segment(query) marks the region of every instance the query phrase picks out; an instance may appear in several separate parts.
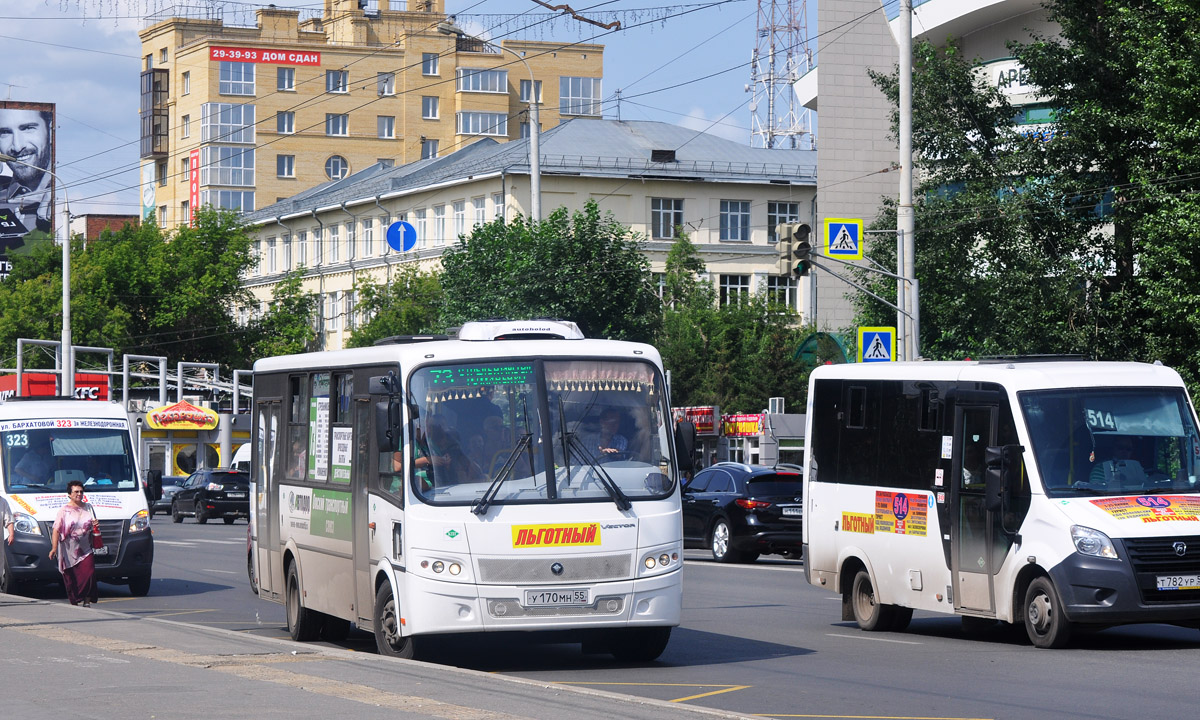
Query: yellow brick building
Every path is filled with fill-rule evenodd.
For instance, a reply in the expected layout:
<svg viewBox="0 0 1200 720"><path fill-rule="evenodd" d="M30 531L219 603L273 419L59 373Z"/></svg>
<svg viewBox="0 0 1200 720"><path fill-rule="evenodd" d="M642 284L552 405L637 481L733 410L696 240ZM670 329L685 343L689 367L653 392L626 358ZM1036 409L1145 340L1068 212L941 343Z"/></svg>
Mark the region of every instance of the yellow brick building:
<svg viewBox="0 0 1200 720"><path fill-rule="evenodd" d="M450 153L482 136L504 141L528 136L528 103L535 87L539 90L540 125L545 130L570 117L600 117L604 46L550 41L502 41L501 48L439 31L438 25L454 20L444 13L444 0L379 0L378 9L360 10L358 0L325 0L320 16L302 17L299 10L258 8L254 27L236 26L214 17L168 17L140 31L144 66L141 76L141 170L143 218L155 213L160 224L171 227L188 221L194 209L205 204L249 212L383 161L397 165Z"/></svg>

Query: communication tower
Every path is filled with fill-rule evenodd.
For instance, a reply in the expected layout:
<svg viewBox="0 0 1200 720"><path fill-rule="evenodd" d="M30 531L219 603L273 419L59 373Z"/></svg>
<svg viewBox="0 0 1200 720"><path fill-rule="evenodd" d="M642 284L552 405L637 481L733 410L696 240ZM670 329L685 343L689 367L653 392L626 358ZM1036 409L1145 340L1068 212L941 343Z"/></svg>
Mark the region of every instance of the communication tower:
<svg viewBox="0 0 1200 720"><path fill-rule="evenodd" d="M808 42L806 0L758 0L756 39L751 68L751 82L745 89L753 94L750 106L752 116L751 143L752 147L815 149L815 139L811 131L811 117L808 109L798 105L794 84L814 65Z"/></svg>

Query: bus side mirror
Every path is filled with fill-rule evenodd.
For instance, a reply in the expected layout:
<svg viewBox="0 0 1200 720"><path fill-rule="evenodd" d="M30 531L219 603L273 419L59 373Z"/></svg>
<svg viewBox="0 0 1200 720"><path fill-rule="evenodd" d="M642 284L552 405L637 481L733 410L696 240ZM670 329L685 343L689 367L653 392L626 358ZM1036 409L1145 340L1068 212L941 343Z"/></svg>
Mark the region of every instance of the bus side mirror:
<svg viewBox="0 0 1200 720"><path fill-rule="evenodd" d="M380 401L375 403L375 423L377 438L377 444L380 452L394 452L399 450L401 422L400 417L400 402L394 398L386 401Z"/></svg>
<svg viewBox="0 0 1200 720"><path fill-rule="evenodd" d="M1001 512L1009 505L1012 489L1016 484L1015 474L1019 472L1021 465L1021 459L1024 449L1022 445L1007 445L1003 446L990 446L986 448L985 499L986 509L990 512Z"/></svg>
<svg viewBox="0 0 1200 720"><path fill-rule="evenodd" d="M696 430L693 422L681 419L675 426L675 442L677 454L677 464L680 471L691 474L694 470L694 459L696 443Z"/></svg>
<svg viewBox="0 0 1200 720"><path fill-rule="evenodd" d="M147 472L147 478L148 490L152 501L159 501L162 497L162 470L152 470Z"/></svg>

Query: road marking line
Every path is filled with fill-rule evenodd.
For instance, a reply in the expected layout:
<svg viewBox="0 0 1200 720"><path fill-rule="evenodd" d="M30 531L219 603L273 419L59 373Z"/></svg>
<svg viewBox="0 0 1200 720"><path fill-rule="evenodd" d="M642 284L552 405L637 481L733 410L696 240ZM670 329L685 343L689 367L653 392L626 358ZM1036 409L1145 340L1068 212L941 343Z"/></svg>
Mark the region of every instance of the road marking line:
<svg viewBox="0 0 1200 720"><path fill-rule="evenodd" d="M192 541L199 543L224 544L245 545L245 540L233 540L211 539L205 539L199 538Z"/></svg>
<svg viewBox="0 0 1200 720"><path fill-rule="evenodd" d="M670 700L668 702L677 703L749 688L753 686L741 685L721 685L706 683L652 683L630 682L601 682L579 681L560 681L552 684L573 685L600 686L674 687L709 688L713 687L721 689Z"/></svg>
<svg viewBox="0 0 1200 720"><path fill-rule="evenodd" d="M175 541L167 540L155 539L155 544L172 545L177 546L194 547L195 543L191 541Z"/></svg>
<svg viewBox="0 0 1200 720"><path fill-rule="evenodd" d="M240 571L231 571L216 569L203 569L202 572L209 572L225 574L240 574Z"/></svg>
<svg viewBox="0 0 1200 720"><path fill-rule="evenodd" d="M822 714L761 714L753 714L754 717L789 718L807 718L831 720L994 720L990 718L976 718L933 716L893 716L871 715L844 715Z"/></svg>
<svg viewBox="0 0 1200 720"><path fill-rule="evenodd" d="M670 700L673 703L680 703L701 698L712 696L734 691L750 688L752 686L741 685L737 686L732 686L721 689L708 692Z"/></svg>
<svg viewBox="0 0 1200 720"><path fill-rule="evenodd" d="M922 645L923 643L919 642L895 640L882 638L872 637L865 635L854 635L831 633L826 633L827 636L846 639L852 639L891 643L897 644L916 645ZM827 717L825 716L816 716L819 717Z"/></svg>
<svg viewBox="0 0 1200 720"><path fill-rule="evenodd" d="M159 618L175 616L179 615L215 612L215 609L197 609L193 610L181 611L154 614L146 616L147 617Z"/></svg>

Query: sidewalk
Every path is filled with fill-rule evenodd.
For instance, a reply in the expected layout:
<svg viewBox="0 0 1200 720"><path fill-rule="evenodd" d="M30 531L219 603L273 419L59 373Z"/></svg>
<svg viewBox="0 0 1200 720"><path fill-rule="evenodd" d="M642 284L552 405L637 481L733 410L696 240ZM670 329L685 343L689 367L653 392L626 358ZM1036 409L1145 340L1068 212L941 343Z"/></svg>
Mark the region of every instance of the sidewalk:
<svg viewBox="0 0 1200 720"><path fill-rule="evenodd" d="M110 611L0 594L0 684L4 717L25 718L223 718L425 718L456 720L507 720L511 718L590 720L638 719L656 720L742 717L706 709L574 687L541 683L488 673L301 644L158 619L144 619Z"/></svg>

